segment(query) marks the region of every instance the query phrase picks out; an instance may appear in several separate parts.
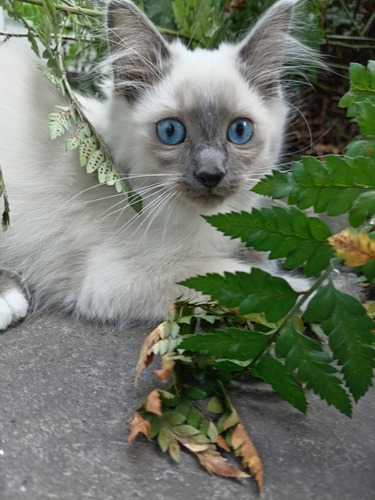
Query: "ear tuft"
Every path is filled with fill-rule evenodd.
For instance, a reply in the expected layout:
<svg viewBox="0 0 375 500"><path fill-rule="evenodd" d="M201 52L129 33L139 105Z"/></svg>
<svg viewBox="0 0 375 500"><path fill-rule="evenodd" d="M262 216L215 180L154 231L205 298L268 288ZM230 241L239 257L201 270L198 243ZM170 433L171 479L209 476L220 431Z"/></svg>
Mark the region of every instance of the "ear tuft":
<svg viewBox="0 0 375 500"><path fill-rule="evenodd" d="M261 94L267 98L280 95L280 81L285 69L293 59L298 65L308 53L311 57L313 52L298 41L291 34L294 10L297 0L279 0L263 15L243 41L239 44L237 57L240 68L246 79L259 90Z"/></svg>
<svg viewBox="0 0 375 500"><path fill-rule="evenodd" d="M131 2L126 0L113 0L108 3L107 17L108 35L115 80L115 87L118 92L125 96L130 103L135 102L145 90L150 87L163 77L168 70L170 57L168 45L154 26L142 11Z"/></svg>

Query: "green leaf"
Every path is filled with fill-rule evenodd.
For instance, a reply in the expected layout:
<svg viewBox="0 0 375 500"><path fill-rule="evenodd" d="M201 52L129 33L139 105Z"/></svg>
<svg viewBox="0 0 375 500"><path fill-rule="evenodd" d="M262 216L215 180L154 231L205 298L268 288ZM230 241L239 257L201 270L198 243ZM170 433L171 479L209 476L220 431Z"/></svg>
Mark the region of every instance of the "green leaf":
<svg viewBox="0 0 375 500"><path fill-rule="evenodd" d="M258 194L278 199L286 198L291 192L293 188L293 185L290 181L290 174L284 173L277 170L272 170L272 175L270 174L267 175L262 179L253 187L252 191Z"/></svg>
<svg viewBox="0 0 375 500"><path fill-rule="evenodd" d="M98 145L97 140L95 136L90 136L92 137L87 138L84 143L80 146L79 151L79 156L81 168L82 167L86 166L88 160L91 154L97 150Z"/></svg>
<svg viewBox="0 0 375 500"><path fill-rule="evenodd" d="M176 412L172 412L163 415L163 420L169 424L170 426L174 426L183 424L186 420L186 416L180 413Z"/></svg>
<svg viewBox="0 0 375 500"><path fill-rule="evenodd" d="M290 371L296 371L300 380L306 384L307 388L311 389L330 405L334 405L337 409L346 415L351 417L351 403L347 393L342 386L342 382L336 375L337 371L331 364L331 357L323 349L320 344L297 331L291 324L280 336L277 340L276 345L276 355L280 358L285 358L285 368Z"/></svg>
<svg viewBox="0 0 375 500"><path fill-rule="evenodd" d="M79 137L73 136L68 139L66 144L66 148L68 151L73 150L80 146L82 142Z"/></svg>
<svg viewBox="0 0 375 500"><path fill-rule="evenodd" d="M359 139L361 140L356 140L349 143L346 153L348 157L354 158L355 157L371 157L372 160L375 161L375 139Z"/></svg>
<svg viewBox="0 0 375 500"><path fill-rule="evenodd" d="M86 171L87 173L91 173L98 169L105 161L106 159L104 152L100 149L93 151L89 154L88 160L87 158ZM106 180L106 175L105 178Z"/></svg>
<svg viewBox="0 0 375 500"><path fill-rule="evenodd" d="M349 72L350 76L350 89L341 99L339 103L339 107L350 108L354 104L365 100L371 98L375 95L375 76L374 61L369 61L367 68L361 64L355 63L351 63ZM349 116L352 116L350 112Z"/></svg>
<svg viewBox="0 0 375 500"><path fill-rule="evenodd" d="M161 427L160 431L157 438L158 443L162 451L165 452L168 450L171 443L174 439L172 434L170 430L164 427Z"/></svg>
<svg viewBox="0 0 375 500"><path fill-rule="evenodd" d="M294 305L299 294L293 290L286 280L273 276L262 270L253 268L250 273L239 272L235 273L224 273L224 277L218 274L209 274L188 279L180 284L204 293L211 296L213 300L217 300L221 305L230 308L239 308L239 314L244 315L254 312L264 312L268 320L272 322L277 322L287 314Z"/></svg>
<svg viewBox="0 0 375 500"><path fill-rule="evenodd" d="M373 102L373 99L366 99L366 100L356 103L351 107L351 111L350 116L356 116L360 129L361 133L367 136L371 137L375 137L375 102Z"/></svg>
<svg viewBox="0 0 375 500"><path fill-rule="evenodd" d="M180 462L180 458L181 452L180 446L177 441L173 439L169 444L168 450L171 457L178 463Z"/></svg>
<svg viewBox="0 0 375 500"><path fill-rule="evenodd" d="M320 288L310 303L305 314L305 319L311 322L320 323L323 330L328 336L330 345L334 358L340 366L347 386L356 401L365 394L371 385L375 367L375 351L374 347L375 341L374 336L375 322L368 317L364 308L359 301L351 296L336 290L332 283Z"/></svg>
<svg viewBox="0 0 375 500"><path fill-rule="evenodd" d="M224 358L245 361L253 359L263 352L270 340L269 336L257 332L235 328L229 328L226 330L217 330L212 334L195 334L187 336L179 345L179 349L184 349L199 352L204 352L217 359Z"/></svg>
<svg viewBox="0 0 375 500"><path fill-rule="evenodd" d="M357 227L364 223L368 218L372 217L375 213L375 190L373 191L365 192L358 196L358 197L353 204L349 214L349 222L353 227Z"/></svg>
<svg viewBox="0 0 375 500"><path fill-rule="evenodd" d="M308 403L307 402L305 394L301 386L293 375L285 366L281 361L273 357L269 353L265 353L259 360L256 365L251 371L253 375L261 378L271 385L274 390L278 392L283 399L291 404L303 413L306 413Z"/></svg>
<svg viewBox="0 0 375 500"><path fill-rule="evenodd" d="M224 412L225 407L223 404L222 400L216 396L213 396L209 401L207 405L207 410L211 412L216 414L220 414Z"/></svg>
<svg viewBox="0 0 375 500"><path fill-rule="evenodd" d="M297 209L293 207L288 210L280 207L253 209L252 213L243 212L239 213L235 212L204 217L208 222L226 235L235 238L240 238L243 242L259 251L270 251L269 258L274 259L286 257L285 266L289 268L296 268L305 263L305 270L308 277L317 274L327 268L334 252L327 240L331 235L329 228L322 220L315 217L308 217ZM319 258L315 258L318 252Z"/></svg>
<svg viewBox="0 0 375 500"><path fill-rule="evenodd" d="M372 259L371 261L367 263L362 267L362 271L364 275L367 279L368 280L375 283L375 259Z"/></svg>
<svg viewBox="0 0 375 500"><path fill-rule="evenodd" d="M177 435L178 436L185 437L189 437L194 436L199 434L199 430L192 426L188 425L178 425L173 427L173 433Z"/></svg>
<svg viewBox="0 0 375 500"><path fill-rule="evenodd" d="M208 427L207 432L207 436L210 440L212 443L216 443L218 438L218 431L215 425L212 421L210 421Z"/></svg>
<svg viewBox="0 0 375 500"><path fill-rule="evenodd" d="M64 111L60 113L53 112L48 115L49 123L49 131L50 139L52 140L62 136L71 126L71 122L68 113Z"/></svg>
<svg viewBox="0 0 375 500"><path fill-rule="evenodd" d="M363 217L375 215L375 205L369 206L368 199L372 197L375 191L375 163L371 157L343 158L333 155L327 155L324 164L314 157L302 157L301 162L293 162L291 173L284 178L289 181L290 191L288 198L288 203L297 205L302 210L313 207L318 214L324 212L331 216L335 216L349 212L349 216L353 212L352 220L358 225L363 222ZM270 196L276 198L276 190L270 190ZM253 190L257 192L257 185ZM267 184L271 184L270 178Z"/></svg>

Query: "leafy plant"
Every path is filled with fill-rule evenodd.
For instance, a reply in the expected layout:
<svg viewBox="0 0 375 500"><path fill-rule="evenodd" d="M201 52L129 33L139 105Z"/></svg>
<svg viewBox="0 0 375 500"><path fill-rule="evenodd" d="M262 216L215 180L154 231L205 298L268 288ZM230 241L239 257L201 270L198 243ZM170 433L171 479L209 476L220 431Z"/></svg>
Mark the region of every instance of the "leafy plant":
<svg viewBox="0 0 375 500"><path fill-rule="evenodd" d="M211 472L228 477L243 477L240 470L219 457L222 449L241 456L244 468L254 475L262 492L263 488L263 474L260 459L226 392L230 381L237 377L246 375L263 379L285 400L305 414L308 407L306 391L311 390L321 398L347 416L351 417L353 404L363 397L372 383L375 365L375 322L373 318L374 304L365 304L336 288L333 272L342 258L347 266L354 266L370 287L375 285L375 235L371 232L375 210L375 165L372 153L365 156L347 157L327 156L324 162L310 156L292 164L290 172L284 173L276 171L262 179L252 191L276 199L286 198L290 207L277 206L244 212L205 216L206 221L227 236L240 239L247 245L259 251L268 251L270 259L283 258L286 267L292 269L302 267L306 276L315 279L307 292L296 292L286 280L256 268L247 273L208 274L187 279L181 284L209 296L211 301L203 303L178 302L170 309L168 319L150 334L143 347L138 366L137 379L144 368L151 363L155 354L161 355L161 368L154 372L164 383L173 377L173 385L165 391L154 391L139 409L131 423L130 442L140 431L150 438L156 438L161 448L179 462L181 445L195 453L201 464ZM375 81L374 63L370 62L367 68L355 66L351 70L351 88L340 104L349 106L348 115L359 122L363 141L370 147L372 142L372 107L374 96L372 86ZM307 208L333 216L347 214L352 228L333 235L323 220L302 212ZM177 432L180 425L189 434L182 441ZM244 436L240 448L236 440L237 432ZM200 452L210 459L203 460Z"/></svg>
<svg viewBox="0 0 375 500"><path fill-rule="evenodd" d="M49 114L49 131L51 140L57 139L67 133L71 134L66 143L66 150L78 149L80 165L86 168L87 173L91 174L96 171L99 182L115 186L118 193L124 193L128 198L131 205L137 210L141 209L141 198L133 192L126 180L118 175L112 162L111 157L100 136L86 117L68 78L66 66L83 47L87 49L92 38L84 39L84 34L93 30L91 18L101 16L102 12L91 9L92 3L87 0L78 4L65 0L56 5L53 0L42 0L34 2L39 10L35 11L35 5L31 7L26 5L22 2L11 2L7 0L3 0L2 5L12 17L21 22L27 30L27 36L36 55L41 56L39 42L43 47L42 57L46 60L46 66L41 66L40 70L49 81L67 101L66 106L55 105L55 110ZM75 34L75 44L70 46L65 43L65 35L72 30ZM84 21L80 20L80 16L84 16ZM65 52L70 55L65 56Z"/></svg>
<svg viewBox="0 0 375 500"><path fill-rule="evenodd" d="M367 68L357 63L350 64L350 89L340 100L339 105L344 108L348 108L348 116L353 118L358 123L362 136L350 143L346 153L351 157L360 156L370 157L374 162L375 158L375 61L369 61Z"/></svg>

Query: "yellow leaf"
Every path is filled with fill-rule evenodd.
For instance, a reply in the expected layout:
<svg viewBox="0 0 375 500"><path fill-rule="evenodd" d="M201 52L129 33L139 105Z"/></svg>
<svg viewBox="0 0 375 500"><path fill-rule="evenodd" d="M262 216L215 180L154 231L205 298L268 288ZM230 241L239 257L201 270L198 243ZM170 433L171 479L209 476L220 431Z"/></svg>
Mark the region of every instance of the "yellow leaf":
<svg viewBox="0 0 375 500"><path fill-rule="evenodd" d="M374 318L375 320L375 302L369 302L371 303L364 304L364 306L369 317Z"/></svg>
<svg viewBox="0 0 375 500"><path fill-rule="evenodd" d="M196 454L201 464L205 467L208 472L216 474L222 476L227 477L240 478L244 477L248 477L250 476L233 465L229 464L225 458L220 455L217 451L213 451L209 451L197 452Z"/></svg>
<svg viewBox="0 0 375 500"><path fill-rule="evenodd" d="M133 417L127 422L130 428L130 433L128 437L128 442L131 443L137 435L139 433L143 433L151 441L151 426L149 422L143 419L139 413L135 413Z"/></svg>
<svg viewBox="0 0 375 500"><path fill-rule="evenodd" d="M232 434L231 441L232 446L237 456L240 455L242 459L243 466L248 468L255 477L257 481L260 492L263 493L263 469L261 461L254 445L247 433L242 423L239 423Z"/></svg>
<svg viewBox="0 0 375 500"><path fill-rule="evenodd" d="M361 266L375 258L375 240L370 239L370 238L366 231L362 230L358 232L351 229L346 229L337 234L334 235L328 239L329 243L334 247L339 257L345 260L345 264L349 266Z"/></svg>

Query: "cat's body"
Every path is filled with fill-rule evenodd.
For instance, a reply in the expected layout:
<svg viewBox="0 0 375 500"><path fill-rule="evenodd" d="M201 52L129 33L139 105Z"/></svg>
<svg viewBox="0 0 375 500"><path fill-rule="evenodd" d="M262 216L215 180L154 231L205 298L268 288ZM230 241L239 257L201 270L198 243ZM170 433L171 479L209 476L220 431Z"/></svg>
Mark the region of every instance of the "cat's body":
<svg viewBox="0 0 375 500"><path fill-rule="evenodd" d="M272 54L275 35L286 42L294 0L282 0L240 45L224 45L212 52L201 50L189 51L178 43L167 45L145 18L131 3L118 1L109 4L109 37L114 61L115 85L106 102L83 100L87 116L106 142L120 174L128 174L132 187L143 197L143 211L138 215L112 187L98 184L95 176L87 175L79 165L76 151L66 151L65 138L49 141L47 116L62 99L37 68L38 60L17 40L0 45L0 161L11 206L11 229L0 235L0 267L21 275L38 307L57 308L75 313L90 319L128 323L136 321L157 321L164 317L169 304L182 294L192 295L176 283L190 276L212 272L247 270L254 265L275 273L277 268L262 254L249 254L249 264L239 258L239 243L223 236L204 221L200 214L247 210L259 204L261 200L248 190L277 164L288 110L279 85L285 51L282 46L279 55ZM26 313L27 305L17 288L0 276L0 330ZM164 143L173 140L178 132L182 134L177 144ZM266 70L261 70L264 57L269 58ZM235 142L245 140L247 130L251 138L243 144Z"/></svg>

